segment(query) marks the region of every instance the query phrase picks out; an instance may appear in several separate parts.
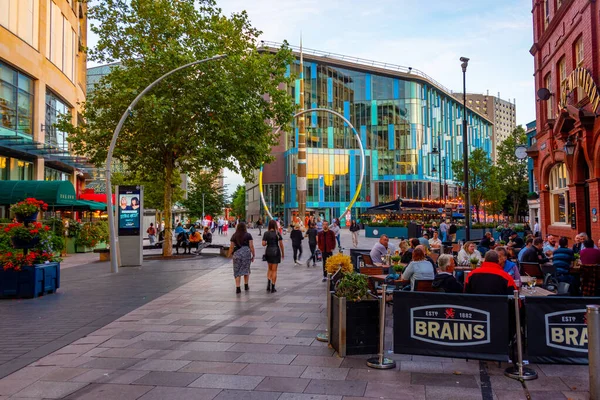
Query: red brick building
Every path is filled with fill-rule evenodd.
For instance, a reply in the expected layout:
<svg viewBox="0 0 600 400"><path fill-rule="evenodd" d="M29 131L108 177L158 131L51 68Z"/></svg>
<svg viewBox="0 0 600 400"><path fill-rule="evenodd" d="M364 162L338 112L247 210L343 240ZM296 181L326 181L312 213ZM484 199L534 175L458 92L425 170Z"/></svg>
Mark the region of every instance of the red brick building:
<svg viewBox="0 0 600 400"><path fill-rule="evenodd" d="M536 116L537 126L537 142L527 151L534 161L534 173L540 189L540 203L539 222L543 234L550 233L567 237L571 240L577 232L587 232L597 241L600 237L600 225L599 219L600 205L599 194L600 184L600 2L593 0L533 0L534 43L530 51L535 59L535 84L537 96Z"/></svg>

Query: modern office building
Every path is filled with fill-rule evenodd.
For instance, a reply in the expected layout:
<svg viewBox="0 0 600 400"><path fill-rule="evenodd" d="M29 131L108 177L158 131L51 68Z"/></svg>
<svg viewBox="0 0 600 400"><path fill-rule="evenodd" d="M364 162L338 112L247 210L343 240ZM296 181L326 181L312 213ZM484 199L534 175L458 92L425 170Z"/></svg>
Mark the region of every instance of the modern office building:
<svg viewBox="0 0 600 400"><path fill-rule="evenodd" d="M493 125L492 136L492 159L496 163L497 151L498 146L513 132L516 127L516 101L511 102L500 98L500 92L497 96L490 96L489 93L483 94L467 93L467 101L469 106L476 111L486 115L488 119L492 121ZM463 97L462 93L454 93L456 98L462 101Z"/></svg>
<svg viewBox="0 0 600 400"><path fill-rule="evenodd" d="M442 173L442 190L447 198L454 198L459 193L452 180L451 161L462 159L462 128L463 106L448 90L430 77L415 69L304 49L305 109L320 107L334 110L345 116L355 127L365 149L365 179L353 212L353 218L368 207L400 198L408 199L438 200L444 197L439 189L440 176L432 170ZM322 214L328 219L341 215L354 195L360 175L361 158L358 143L351 129L339 118L323 112L307 113L307 209L309 213ZM296 197L297 141L297 128L294 123L292 130L281 134L279 144L271 150L276 160L271 164L264 166L263 185L265 200L273 214L289 221L298 208ZM469 149L482 148L491 155L492 147L492 121L482 113L470 108L467 113L468 125ZM258 179L247 183L247 219L254 222L263 213L259 194ZM287 89L290 95L299 104L299 81L295 80ZM299 59L288 68L288 74L299 77ZM264 43L264 51L275 51L279 46L273 43ZM430 152L441 147L442 165L438 165L438 155ZM457 59L457 75L462 71ZM300 56L298 49L293 49L296 57Z"/></svg>
<svg viewBox="0 0 600 400"><path fill-rule="evenodd" d="M72 182L78 194L84 185L84 172L89 165L86 160L73 154L67 141L67 134L54 126L60 115L68 114L73 123L77 123L79 103L85 101L86 87L86 56L84 52L87 42L87 32L86 3L74 0L2 0L0 5L0 180L67 180ZM6 210L0 210L3 218Z"/></svg>
<svg viewBox="0 0 600 400"><path fill-rule="evenodd" d="M537 131L535 148L530 148L529 155L534 159L534 173L540 189L540 224L543 235L548 233L572 239L577 232L586 232L596 240L600 237L600 223L597 218L600 205L600 89L600 3L588 0L570 0L552 1L547 0L533 2L534 42L530 50L535 60L536 117Z"/></svg>
<svg viewBox="0 0 600 400"><path fill-rule="evenodd" d="M529 217L530 225L533 229L536 220L539 220L539 210L540 206L539 195L539 186L534 173L534 160L530 157L527 158L527 171L529 187L528 199ZM537 141L536 137L537 133L536 124L535 120L526 125L526 130L527 142L526 144L527 148L535 151Z"/></svg>

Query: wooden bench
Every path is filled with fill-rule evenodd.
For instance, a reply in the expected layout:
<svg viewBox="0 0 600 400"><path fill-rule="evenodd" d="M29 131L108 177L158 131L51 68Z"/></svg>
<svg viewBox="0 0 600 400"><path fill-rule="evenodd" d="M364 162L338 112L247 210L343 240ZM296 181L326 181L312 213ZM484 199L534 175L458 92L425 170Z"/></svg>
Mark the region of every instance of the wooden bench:
<svg viewBox="0 0 600 400"><path fill-rule="evenodd" d="M110 249L94 249L93 252L99 254L99 261L109 261L111 260L110 253Z"/></svg>

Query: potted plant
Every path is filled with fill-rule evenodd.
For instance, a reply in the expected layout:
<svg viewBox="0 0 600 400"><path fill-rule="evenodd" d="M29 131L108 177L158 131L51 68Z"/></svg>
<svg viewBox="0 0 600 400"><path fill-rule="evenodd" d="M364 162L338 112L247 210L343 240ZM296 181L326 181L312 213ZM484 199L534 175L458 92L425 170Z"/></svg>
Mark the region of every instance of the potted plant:
<svg viewBox="0 0 600 400"><path fill-rule="evenodd" d="M332 294L330 343L340 356L360 354L375 354L378 350L379 326L379 301L369 295L368 282L368 276L352 272L344 274L336 284L335 293Z"/></svg>
<svg viewBox="0 0 600 400"><path fill-rule="evenodd" d="M353 267L350 256L346 255L342 253L338 253L331 256L327 258L326 265L326 271L334 275L341 269L340 273L344 274L353 272Z"/></svg>
<svg viewBox="0 0 600 400"><path fill-rule="evenodd" d="M399 255L392 255L391 258L392 263L394 266L398 266L398 265L401 260L401 256Z"/></svg>
<svg viewBox="0 0 600 400"><path fill-rule="evenodd" d="M27 198L23 201L19 202L15 204L10 207L10 211L14 214L17 221L20 222L28 222L35 221L37 217L40 210L45 211L47 210L48 206L44 201L38 200L34 198Z"/></svg>
<svg viewBox="0 0 600 400"><path fill-rule="evenodd" d="M32 226L28 226L24 223L15 222L10 224L4 228L4 232L10 237L14 249L29 249L35 247L40 241L40 233L43 231L48 231L50 228L38 222L34 222Z"/></svg>
<svg viewBox="0 0 600 400"><path fill-rule="evenodd" d="M479 259L475 257L473 257L469 259L469 263L470 263L472 268L474 269L477 268L477 267L479 263Z"/></svg>
<svg viewBox="0 0 600 400"><path fill-rule="evenodd" d="M96 245L100 239L100 234L96 226L92 223L84 223L79 231L77 236L75 240L76 252L80 253L91 252Z"/></svg>
<svg viewBox="0 0 600 400"><path fill-rule="evenodd" d="M400 275L402 274L404 270L404 266L403 266L398 263L397 263L393 265L393 269L395 273Z"/></svg>

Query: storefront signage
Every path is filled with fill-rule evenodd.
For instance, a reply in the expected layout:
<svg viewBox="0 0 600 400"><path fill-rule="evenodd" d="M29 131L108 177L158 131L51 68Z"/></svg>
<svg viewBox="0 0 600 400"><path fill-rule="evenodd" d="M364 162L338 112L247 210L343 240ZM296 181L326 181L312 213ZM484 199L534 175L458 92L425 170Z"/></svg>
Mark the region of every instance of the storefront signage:
<svg viewBox="0 0 600 400"><path fill-rule="evenodd" d="M588 335L586 315L586 305L597 303L600 298L542 297L527 297L525 303L525 309L527 317L527 337L537 339L528 341L527 355L529 360L533 362L552 363L588 364Z"/></svg>
<svg viewBox="0 0 600 400"><path fill-rule="evenodd" d="M577 228L576 219L576 204L575 202L571 202L569 206L570 206L570 211L569 209L570 216L570 220L572 230Z"/></svg>
<svg viewBox="0 0 600 400"><path fill-rule="evenodd" d="M509 308L512 301L506 296L489 296L398 291L394 293L394 352L398 353L506 361L508 360L509 326Z"/></svg>
<svg viewBox="0 0 600 400"><path fill-rule="evenodd" d="M593 112L596 113L600 105L600 92L594 81L594 79L587 69L583 68L576 68L570 75L563 91L561 94L561 108L565 108L567 104L567 97L572 91L579 87L588 98ZM583 96L579 95L582 99Z"/></svg>
<svg viewBox="0 0 600 400"><path fill-rule="evenodd" d="M119 236L138 236L140 231L141 191L139 186L119 186L118 201L117 205L118 209L118 220Z"/></svg>

